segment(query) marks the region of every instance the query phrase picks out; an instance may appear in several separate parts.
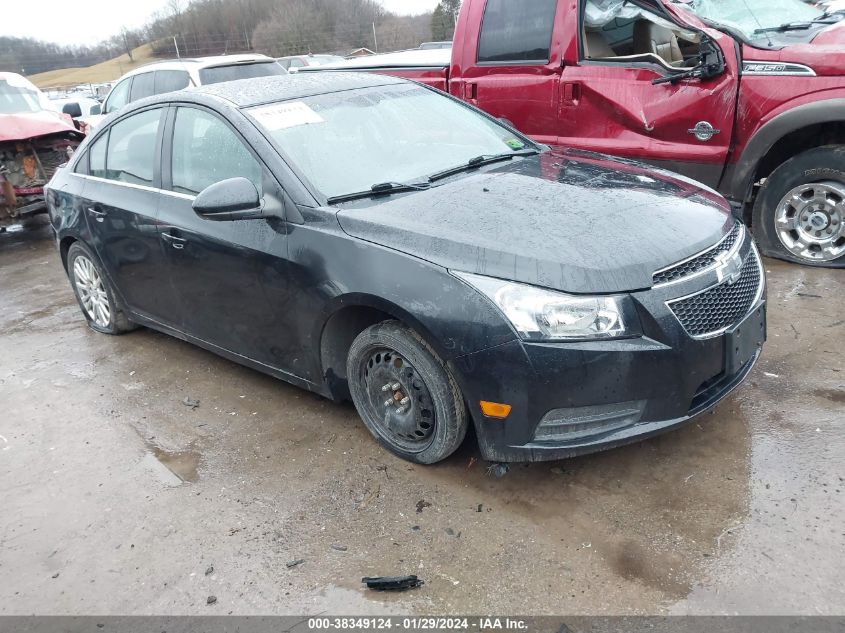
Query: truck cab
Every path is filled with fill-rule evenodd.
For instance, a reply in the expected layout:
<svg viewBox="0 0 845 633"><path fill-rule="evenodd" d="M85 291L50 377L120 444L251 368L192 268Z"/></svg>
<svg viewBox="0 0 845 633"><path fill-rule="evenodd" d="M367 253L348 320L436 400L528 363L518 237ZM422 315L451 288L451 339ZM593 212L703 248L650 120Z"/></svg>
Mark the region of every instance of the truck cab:
<svg viewBox="0 0 845 633"><path fill-rule="evenodd" d="M646 162L680 173L718 190L730 200L737 214L752 226L762 250L768 255L811 265L845 267L845 11L828 13L797 0L747 0L741 3L701 0L464 0L459 16L449 64L438 67L369 58L346 66L411 77L440 88L502 119L537 140L555 147L588 150Z"/></svg>

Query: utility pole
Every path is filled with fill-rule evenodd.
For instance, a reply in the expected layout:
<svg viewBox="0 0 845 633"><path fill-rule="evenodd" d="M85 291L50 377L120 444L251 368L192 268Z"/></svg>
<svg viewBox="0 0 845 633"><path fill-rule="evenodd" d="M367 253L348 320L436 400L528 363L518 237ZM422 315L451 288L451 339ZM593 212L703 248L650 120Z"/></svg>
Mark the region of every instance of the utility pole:
<svg viewBox="0 0 845 633"><path fill-rule="evenodd" d="M375 22L372 23L374 41L375 53L378 53L378 44L376 32Z"/></svg>
<svg viewBox="0 0 845 633"><path fill-rule="evenodd" d="M181 59L180 53L176 36L172 37L174 43L177 59Z"/></svg>

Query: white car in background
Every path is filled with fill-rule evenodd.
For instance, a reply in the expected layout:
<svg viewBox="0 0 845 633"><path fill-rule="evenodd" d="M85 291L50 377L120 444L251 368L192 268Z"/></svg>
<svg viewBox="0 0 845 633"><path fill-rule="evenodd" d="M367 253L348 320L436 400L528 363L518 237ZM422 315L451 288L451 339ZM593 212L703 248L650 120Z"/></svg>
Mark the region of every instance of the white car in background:
<svg viewBox="0 0 845 633"><path fill-rule="evenodd" d="M102 109L102 114L88 117L83 121L93 129L108 115L119 110L129 103L145 97L171 92L194 86L199 86L235 80L287 74L287 70L277 63L275 59L264 55L254 54L232 55L182 59L154 62L127 73L118 80L105 99Z"/></svg>
<svg viewBox="0 0 845 633"><path fill-rule="evenodd" d="M333 64L345 61L345 58L341 56L325 54L310 54L306 55L296 55L277 58L277 62L290 72L297 72L300 68Z"/></svg>

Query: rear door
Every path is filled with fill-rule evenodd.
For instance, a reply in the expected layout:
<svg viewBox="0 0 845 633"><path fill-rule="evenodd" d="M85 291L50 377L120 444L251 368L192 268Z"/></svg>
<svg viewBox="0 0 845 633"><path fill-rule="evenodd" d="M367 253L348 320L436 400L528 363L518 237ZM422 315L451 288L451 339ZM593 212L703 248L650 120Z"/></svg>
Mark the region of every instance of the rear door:
<svg viewBox="0 0 845 633"><path fill-rule="evenodd" d="M160 237L171 261L172 281L184 313L182 327L186 333L221 348L282 370L290 369L292 360L287 352L291 329L285 324L286 314L275 300L284 301L287 285L287 240L284 221L276 218L263 220L210 221L197 215L191 208L196 195L211 184L237 176L245 177L255 184L264 199L265 210L281 203L281 190L266 168L234 128L216 113L200 107L181 106L173 109L167 130L168 143L164 165L166 191L162 197ZM273 286L268 295L264 283Z"/></svg>
<svg viewBox="0 0 845 633"><path fill-rule="evenodd" d="M160 246L156 222L159 204L161 132L166 109L159 107L140 111L118 121L105 131L89 146L87 182L84 193L83 211L93 238L93 245L107 272L131 310L166 325L174 325L179 319L169 281L168 263Z"/></svg>
<svg viewBox="0 0 845 633"><path fill-rule="evenodd" d="M473 0L469 7L468 24L482 24L477 41L466 37L460 52L462 67L459 73L454 73L449 88L451 93L481 108L496 117L505 118L522 132L541 142L554 144L557 139L562 44L559 40L566 3L562 2L558 11L558 0Z"/></svg>

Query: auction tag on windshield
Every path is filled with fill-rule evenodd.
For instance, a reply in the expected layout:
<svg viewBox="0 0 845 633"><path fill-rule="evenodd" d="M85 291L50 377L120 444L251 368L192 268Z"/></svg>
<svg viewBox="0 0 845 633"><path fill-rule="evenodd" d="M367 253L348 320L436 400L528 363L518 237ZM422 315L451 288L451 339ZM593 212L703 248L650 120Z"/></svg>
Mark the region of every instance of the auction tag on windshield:
<svg viewBox="0 0 845 633"><path fill-rule="evenodd" d="M303 102L287 102L264 106L248 111L257 121L271 132L303 125L326 122L323 118Z"/></svg>

